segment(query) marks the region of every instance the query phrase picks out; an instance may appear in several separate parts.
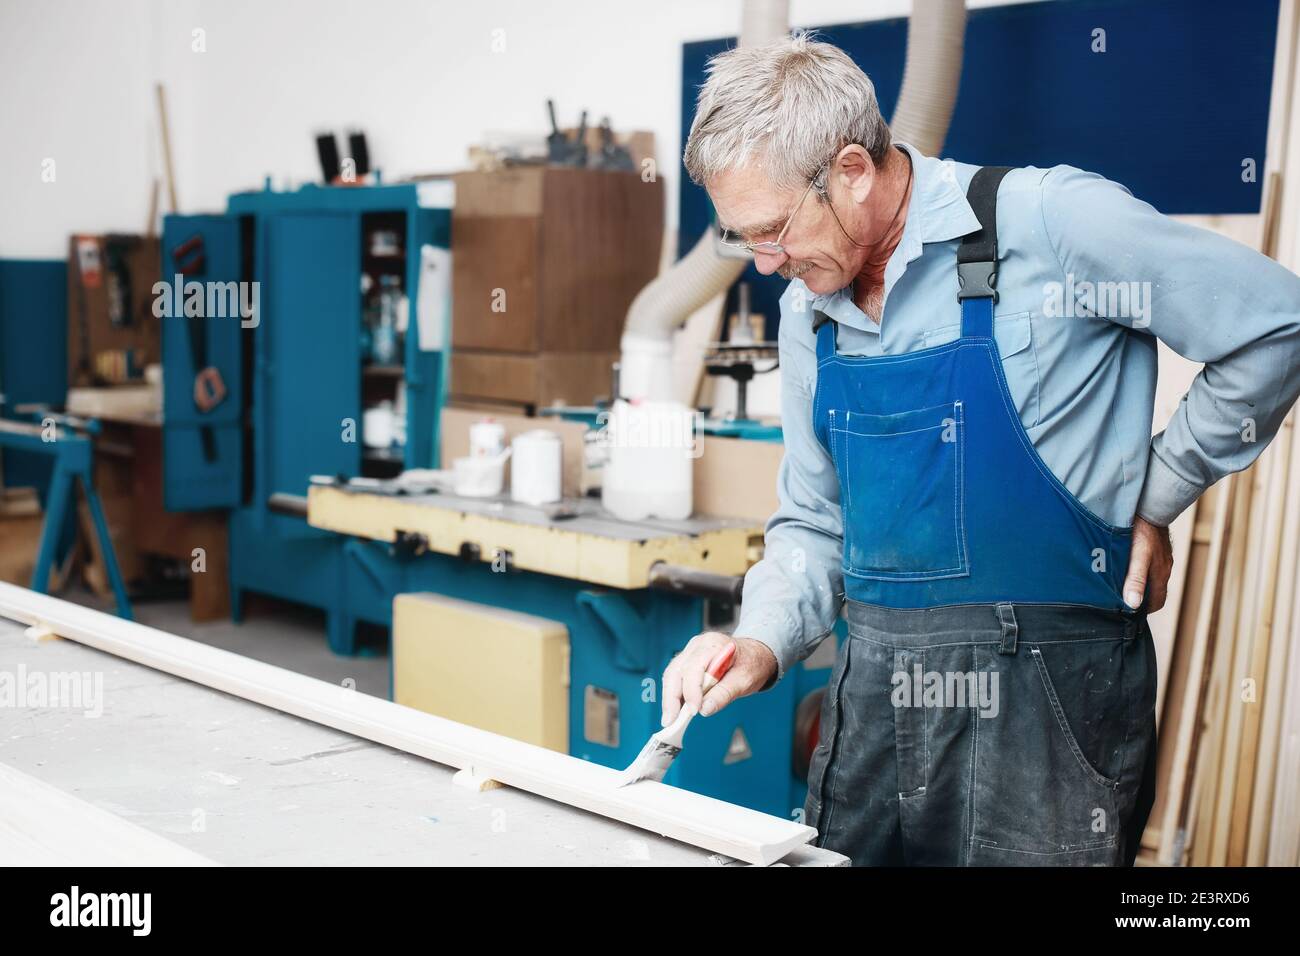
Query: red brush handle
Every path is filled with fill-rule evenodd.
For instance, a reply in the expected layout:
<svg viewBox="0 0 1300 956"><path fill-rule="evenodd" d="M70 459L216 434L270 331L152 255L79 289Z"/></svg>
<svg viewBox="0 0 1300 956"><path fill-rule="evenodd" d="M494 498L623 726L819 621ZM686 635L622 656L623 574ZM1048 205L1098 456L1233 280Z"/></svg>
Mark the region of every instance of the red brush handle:
<svg viewBox="0 0 1300 956"><path fill-rule="evenodd" d="M737 645L732 641L726 644L711 660L707 667L702 686L703 692L706 693L719 682L730 668L734 660L737 650Z"/></svg>

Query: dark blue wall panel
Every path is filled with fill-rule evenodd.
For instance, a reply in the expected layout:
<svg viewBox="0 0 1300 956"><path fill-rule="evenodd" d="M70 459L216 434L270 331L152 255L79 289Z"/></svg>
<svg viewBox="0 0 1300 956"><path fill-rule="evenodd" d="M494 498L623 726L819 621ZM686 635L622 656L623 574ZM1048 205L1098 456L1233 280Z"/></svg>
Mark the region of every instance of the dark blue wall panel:
<svg viewBox="0 0 1300 956"><path fill-rule="evenodd" d="M44 403L61 407L67 397L67 281L66 262L59 260L0 260L0 392L4 393L9 408L22 403ZM5 451L4 456L3 484L8 487L36 486L41 491L42 501L52 467L51 456Z"/></svg>
<svg viewBox="0 0 1300 956"><path fill-rule="evenodd" d="M963 73L956 110L943 155L969 163L1050 166L1064 163L1102 173L1168 214L1258 212L1263 182L1242 182L1242 159L1251 158L1263 169L1278 6L1275 0L1051 0L973 11L969 17ZM824 27L820 37L846 50L874 81L884 114L890 117L900 88L907 32L906 19ZM707 58L735 44L734 38L685 44L683 52L682 135L685 142ZM687 180L682 169L679 248L686 252L712 219L706 194ZM775 320L775 295L785 283L769 280L756 285L756 306ZM1106 31L1106 53L1092 53L1092 33L1097 27Z"/></svg>

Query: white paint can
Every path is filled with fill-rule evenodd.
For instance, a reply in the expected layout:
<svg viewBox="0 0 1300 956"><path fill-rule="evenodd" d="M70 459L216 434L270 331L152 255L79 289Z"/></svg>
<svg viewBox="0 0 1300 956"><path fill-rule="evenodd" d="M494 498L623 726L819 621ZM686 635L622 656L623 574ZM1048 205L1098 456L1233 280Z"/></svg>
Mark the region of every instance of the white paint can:
<svg viewBox="0 0 1300 956"><path fill-rule="evenodd" d="M534 429L516 436L512 441L511 496L515 501L532 505L548 504L560 501L562 496L562 441L556 433L543 429Z"/></svg>

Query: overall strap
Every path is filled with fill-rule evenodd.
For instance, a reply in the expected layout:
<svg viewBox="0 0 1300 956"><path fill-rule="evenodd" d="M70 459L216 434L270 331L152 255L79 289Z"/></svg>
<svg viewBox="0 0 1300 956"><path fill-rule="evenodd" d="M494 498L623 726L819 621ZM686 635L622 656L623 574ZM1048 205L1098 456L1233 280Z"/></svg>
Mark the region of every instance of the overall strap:
<svg viewBox="0 0 1300 956"><path fill-rule="evenodd" d="M982 167L974 174L967 191L967 198L980 223L980 229L963 237L957 252L959 288L958 298L962 312L962 338L991 338L993 334L993 307L998 297L996 289L998 261L996 210L997 193L1003 177L1010 171L1010 167Z"/></svg>
<svg viewBox="0 0 1300 956"><path fill-rule="evenodd" d="M814 322L814 329L816 337L816 357L819 365L836 354L836 323L820 312Z"/></svg>

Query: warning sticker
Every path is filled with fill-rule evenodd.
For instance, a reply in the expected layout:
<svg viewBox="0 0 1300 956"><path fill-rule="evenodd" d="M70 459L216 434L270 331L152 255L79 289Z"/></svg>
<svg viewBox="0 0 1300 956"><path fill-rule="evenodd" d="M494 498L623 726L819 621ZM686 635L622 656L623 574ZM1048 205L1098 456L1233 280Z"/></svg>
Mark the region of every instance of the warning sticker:
<svg viewBox="0 0 1300 956"><path fill-rule="evenodd" d="M619 700L617 694L609 690L588 684L584 693L584 738L590 742L614 748L619 747Z"/></svg>
<svg viewBox="0 0 1300 956"><path fill-rule="evenodd" d="M724 765L731 765L751 758L753 754L747 738L742 728L738 725L733 733L724 758Z"/></svg>

